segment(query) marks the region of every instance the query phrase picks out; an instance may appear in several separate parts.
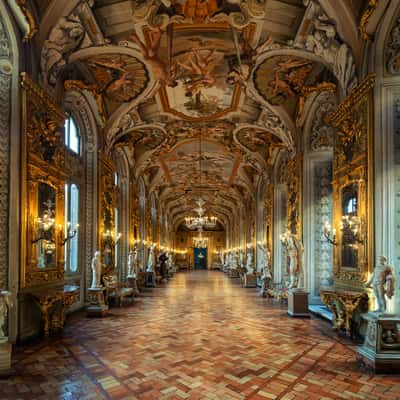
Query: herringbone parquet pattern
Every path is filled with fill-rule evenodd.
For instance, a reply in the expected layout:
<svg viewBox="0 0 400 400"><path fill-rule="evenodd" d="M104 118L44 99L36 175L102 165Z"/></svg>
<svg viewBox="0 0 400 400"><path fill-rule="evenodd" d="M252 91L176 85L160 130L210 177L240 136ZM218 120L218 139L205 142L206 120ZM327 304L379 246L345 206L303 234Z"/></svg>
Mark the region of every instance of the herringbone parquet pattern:
<svg viewBox="0 0 400 400"><path fill-rule="evenodd" d="M400 399L400 377L372 376L360 371L355 361L355 345L335 337L328 324L318 319L295 319L287 317L285 308L258 297L255 289L244 289L220 272L194 272L178 274L168 285L144 293L133 305L121 308L112 308L109 318L89 319L80 314L70 317L63 337L17 351L17 376L0 384L0 399L193 399L217 400L240 399L264 400L269 399L384 399L389 400Z"/></svg>

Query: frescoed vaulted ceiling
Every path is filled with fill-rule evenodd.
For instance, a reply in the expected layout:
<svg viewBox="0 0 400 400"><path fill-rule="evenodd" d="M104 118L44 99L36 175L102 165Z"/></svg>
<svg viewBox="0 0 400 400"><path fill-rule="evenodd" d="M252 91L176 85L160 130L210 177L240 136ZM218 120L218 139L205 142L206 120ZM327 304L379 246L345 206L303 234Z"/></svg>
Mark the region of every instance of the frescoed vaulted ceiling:
<svg viewBox="0 0 400 400"><path fill-rule="evenodd" d="M44 24L39 36L42 44L40 68L41 81L50 91L57 92L60 88L85 90L97 105L98 120L103 126L105 148L111 153L116 146L129 149L137 178L144 176L150 191L155 191L176 225L194 208L195 200L201 195L206 201L206 210L226 220L244 199L255 195L258 178L272 170L281 153L293 154L302 151L301 133L305 112L317 94L327 90L342 98L357 82L356 60L344 35L317 0L96 0L85 2L72 0L57 21L50 26ZM360 12L360 2L353 0L349 6L354 15ZM42 6L39 13L45 17L53 11Z"/></svg>

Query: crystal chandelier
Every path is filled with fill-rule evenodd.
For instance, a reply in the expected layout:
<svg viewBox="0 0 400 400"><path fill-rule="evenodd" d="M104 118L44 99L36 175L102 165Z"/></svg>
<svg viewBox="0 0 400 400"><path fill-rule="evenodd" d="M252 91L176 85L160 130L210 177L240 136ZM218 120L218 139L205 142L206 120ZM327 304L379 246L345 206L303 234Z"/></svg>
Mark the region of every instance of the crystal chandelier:
<svg viewBox="0 0 400 400"><path fill-rule="evenodd" d="M198 235L199 236L193 237L194 247L199 248L207 248L207 244L208 238L202 236L203 230L202 228L199 228Z"/></svg>
<svg viewBox="0 0 400 400"><path fill-rule="evenodd" d="M199 206L193 210L199 215L196 217L185 217L185 222L186 226L190 229L198 229L203 228L210 229L215 228L217 220L216 216L204 216L204 211L205 211L203 207L206 202L200 197L195 203Z"/></svg>
<svg viewBox="0 0 400 400"><path fill-rule="evenodd" d="M204 228L208 229L212 229L216 227L217 219L215 216L209 216L211 217L204 216L205 210L203 207L205 205L205 201L201 196L201 190L200 193L200 198L196 201L197 207L193 210L199 215L195 217L185 217L185 225L190 229L200 229ZM200 131L199 144L199 181L200 191L202 186L202 137Z"/></svg>

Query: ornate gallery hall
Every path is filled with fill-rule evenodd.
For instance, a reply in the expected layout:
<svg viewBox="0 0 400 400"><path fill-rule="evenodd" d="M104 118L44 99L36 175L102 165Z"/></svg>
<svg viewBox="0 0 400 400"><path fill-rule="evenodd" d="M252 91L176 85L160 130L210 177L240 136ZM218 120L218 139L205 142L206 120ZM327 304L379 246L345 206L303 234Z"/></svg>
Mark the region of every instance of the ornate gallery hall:
<svg viewBox="0 0 400 400"><path fill-rule="evenodd" d="M400 399L400 0L0 0L0 400L19 399L254 399Z"/></svg>

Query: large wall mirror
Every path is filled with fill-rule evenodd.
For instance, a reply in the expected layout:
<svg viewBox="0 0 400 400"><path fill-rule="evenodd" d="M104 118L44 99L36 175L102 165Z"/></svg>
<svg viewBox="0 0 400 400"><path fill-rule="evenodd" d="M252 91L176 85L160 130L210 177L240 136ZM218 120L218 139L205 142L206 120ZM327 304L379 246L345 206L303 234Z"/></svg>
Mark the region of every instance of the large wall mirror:
<svg viewBox="0 0 400 400"><path fill-rule="evenodd" d="M341 194L341 206L342 210L341 229L341 263L342 267L356 269L358 265L358 245L360 229L360 220L358 216L358 185L355 183L351 183L343 188Z"/></svg>
<svg viewBox="0 0 400 400"><path fill-rule="evenodd" d="M37 253L38 255L37 264L38 268L55 267L57 262L56 255L56 227L55 223L56 211L56 189L47 183L40 182L38 185L38 196L36 228L36 232L37 238L32 240L37 244Z"/></svg>

